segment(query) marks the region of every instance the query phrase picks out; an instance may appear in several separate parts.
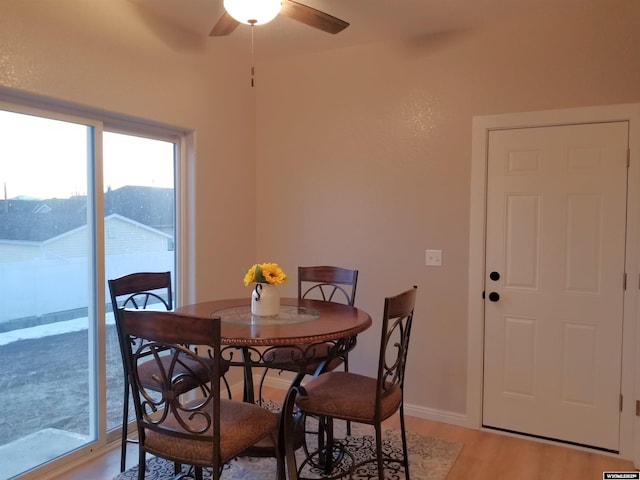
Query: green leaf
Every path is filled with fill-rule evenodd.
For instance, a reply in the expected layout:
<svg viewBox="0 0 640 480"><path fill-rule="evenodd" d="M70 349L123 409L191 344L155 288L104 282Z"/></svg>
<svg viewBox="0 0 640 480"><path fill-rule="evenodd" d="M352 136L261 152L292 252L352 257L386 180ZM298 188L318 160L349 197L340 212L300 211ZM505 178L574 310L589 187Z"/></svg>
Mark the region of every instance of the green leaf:
<svg viewBox="0 0 640 480"><path fill-rule="evenodd" d="M259 264L256 268L255 273L255 281L258 283L266 283L266 280L263 273L262 268Z"/></svg>

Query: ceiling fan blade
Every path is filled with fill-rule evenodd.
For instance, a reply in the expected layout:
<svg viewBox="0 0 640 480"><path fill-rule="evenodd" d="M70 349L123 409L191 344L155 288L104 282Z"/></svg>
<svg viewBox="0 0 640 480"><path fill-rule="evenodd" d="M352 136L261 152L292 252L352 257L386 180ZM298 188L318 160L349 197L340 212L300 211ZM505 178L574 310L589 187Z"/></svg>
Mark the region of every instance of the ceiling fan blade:
<svg viewBox="0 0 640 480"><path fill-rule="evenodd" d="M335 34L340 32L350 25L349 23L333 16L308 6L304 5L293 0L283 0L280 13L295 20L310 26L324 31L330 33Z"/></svg>
<svg viewBox="0 0 640 480"><path fill-rule="evenodd" d="M232 17L225 11L223 15L218 21L208 36L224 36L228 35L234 31L239 24L239 22Z"/></svg>

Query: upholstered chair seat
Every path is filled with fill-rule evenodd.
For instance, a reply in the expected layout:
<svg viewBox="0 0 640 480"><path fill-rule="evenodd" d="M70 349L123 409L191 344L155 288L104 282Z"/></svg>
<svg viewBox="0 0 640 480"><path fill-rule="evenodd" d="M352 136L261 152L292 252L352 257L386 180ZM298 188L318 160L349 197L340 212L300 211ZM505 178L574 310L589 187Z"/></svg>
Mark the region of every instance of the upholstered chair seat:
<svg viewBox="0 0 640 480"><path fill-rule="evenodd" d="M305 388L307 395L297 398L297 405L307 413L318 416L327 416L361 423L372 424L376 419L376 397L377 379L350 372L333 371L321 375L308 384ZM402 401L402 391L398 386L394 386L384 394L381 400L379 413L382 421L396 413Z"/></svg>
<svg viewBox="0 0 640 480"><path fill-rule="evenodd" d="M257 438L262 439L267 438L272 442L269 433L277 432L279 419L278 414L250 403L222 399L220 405L220 428L224 433L220 438L220 460L223 464L241 453L256 442ZM211 425L203 431L203 439L173 437L147 430L145 445L148 451L157 455L168 457L177 462L190 465L212 465L214 460L212 443L208 439L213 438ZM191 436L178 421L176 417L172 416L165 423L164 428L170 428ZM194 408L200 402L196 400L185 404L185 408ZM190 423L192 428L198 428L197 416L194 423ZM212 416L213 408L211 403L207 409ZM202 421L199 426L204 429L206 425Z"/></svg>

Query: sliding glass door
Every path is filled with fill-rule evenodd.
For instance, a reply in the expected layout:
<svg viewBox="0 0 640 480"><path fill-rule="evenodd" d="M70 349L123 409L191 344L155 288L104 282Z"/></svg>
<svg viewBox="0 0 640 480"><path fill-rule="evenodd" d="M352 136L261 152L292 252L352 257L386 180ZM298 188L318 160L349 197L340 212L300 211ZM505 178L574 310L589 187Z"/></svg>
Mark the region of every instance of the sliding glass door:
<svg viewBox="0 0 640 480"><path fill-rule="evenodd" d="M121 426L123 386L122 367L105 280L136 271L175 271L175 163L177 139L146 136L123 129L106 131L102 122L31 111L8 111L0 107L0 289L0 390L0 480L27 473L24 478L38 478L37 468L63 456L70 456L106 443L108 432Z"/></svg>
<svg viewBox="0 0 640 480"><path fill-rule="evenodd" d="M119 277L133 272L170 271L175 283L175 220L174 167L175 143L114 132L105 132L103 149L104 193L105 265L106 280ZM109 303L106 314L107 390L107 431L121 428L122 418L124 378L118 342L114 323L113 308ZM134 420L133 402L129 402L129 419ZM111 302L107 291L106 300Z"/></svg>

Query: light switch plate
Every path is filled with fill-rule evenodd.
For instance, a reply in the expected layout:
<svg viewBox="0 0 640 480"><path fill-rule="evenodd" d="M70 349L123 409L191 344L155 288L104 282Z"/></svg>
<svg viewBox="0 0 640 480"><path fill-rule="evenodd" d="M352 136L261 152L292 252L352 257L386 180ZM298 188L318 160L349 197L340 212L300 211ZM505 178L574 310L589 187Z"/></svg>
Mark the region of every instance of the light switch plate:
<svg viewBox="0 0 640 480"><path fill-rule="evenodd" d="M431 250L427 249L425 259L425 265L430 266L442 266L442 250Z"/></svg>

